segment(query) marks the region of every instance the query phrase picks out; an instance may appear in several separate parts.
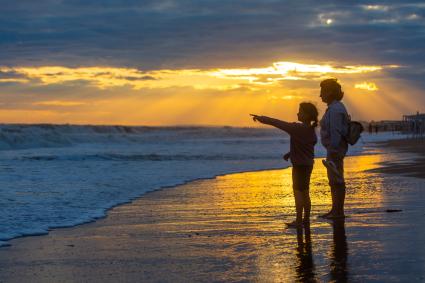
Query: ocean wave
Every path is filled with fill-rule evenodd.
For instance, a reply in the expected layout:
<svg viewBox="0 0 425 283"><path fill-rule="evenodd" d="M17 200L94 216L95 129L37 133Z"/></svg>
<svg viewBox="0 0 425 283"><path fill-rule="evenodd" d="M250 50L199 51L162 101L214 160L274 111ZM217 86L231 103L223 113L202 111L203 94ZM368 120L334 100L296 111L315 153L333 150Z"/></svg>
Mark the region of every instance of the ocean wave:
<svg viewBox="0 0 425 283"><path fill-rule="evenodd" d="M169 127L127 126L104 126L82 125L65 125L43 124L25 125L27 124L5 124L0 126L0 150L21 149L25 149L45 147L67 147L79 144L89 144L93 143L112 144L126 144L155 143L159 141L166 143L178 142L203 139L216 139L222 142L235 143L244 142L237 139L250 138L262 138L282 136L282 132L272 129L245 128L223 127L199 127L195 126Z"/></svg>
<svg viewBox="0 0 425 283"><path fill-rule="evenodd" d="M196 161L203 160L207 161L230 160L253 160L276 159L276 155L263 155L259 156L247 155L205 155L201 154L197 155L175 154L176 155L158 154L133 154L129 155L123 154L92 154L88 155L47 155L25 156L18 158L18 160L47 161L84 161L88 160L93 161L99 160L120 161Z"/></svg>

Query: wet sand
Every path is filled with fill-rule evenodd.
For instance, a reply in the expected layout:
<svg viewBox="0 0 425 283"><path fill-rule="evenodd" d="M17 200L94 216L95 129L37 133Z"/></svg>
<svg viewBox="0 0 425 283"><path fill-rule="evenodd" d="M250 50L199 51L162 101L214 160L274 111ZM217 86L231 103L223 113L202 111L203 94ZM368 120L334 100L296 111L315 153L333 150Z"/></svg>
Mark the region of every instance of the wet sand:
<svg viewBox="0 0 425 283"><path fill-rule="evenodd" d="M417 282L425 280L425 231L423 227L425 187L423 179L402 177L369 171L381 163L399 159L401 155L378 154L346 158L346 171L348 188L346 206L349 217L344 221L329 221L316 218L330 207L330 198L324 168L318 159L313 173L311 190L313 213L310 229L302 230L287 229L284 223L293 220L294 211L291 184L291 169L275 170L225 175L214 179L196 181L180 186L150 193L131 203L111 209L105 219L71 228L57 229L44 236L20 238L11 241L11 246L0 248L0 282L213 282L222 281L231 282L250 281L259 282L330 281L377 282ZM386 209L396 209L402 212L388 213Z"/></svg>
<svg viewBox="0 0 425 283"><path fill-rule="evenodd" d="M393 161L383 162L379 168L373 169L373 171L391 174L396 174L420 178L425 178L425 139L415 138L408 139L394 140L378 143L379 148L386 148L400 152L408 153L398 160Z"/></svg>

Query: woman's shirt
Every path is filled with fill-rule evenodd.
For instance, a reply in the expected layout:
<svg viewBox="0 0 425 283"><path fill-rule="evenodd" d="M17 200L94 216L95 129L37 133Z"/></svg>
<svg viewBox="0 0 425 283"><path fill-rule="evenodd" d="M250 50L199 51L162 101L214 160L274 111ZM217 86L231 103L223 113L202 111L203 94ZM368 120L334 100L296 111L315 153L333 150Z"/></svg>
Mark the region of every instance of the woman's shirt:
<svg viewBox="0 0 425 283"><path fill-rule="evenodd" d="M345 155L348 148L348 145L344 137L348 134L348 127L349 117L346 109L343 103L336 100L329 104L327 109L320 122L320 133L321 141L322 145L326 148L328 152L336 152Z"/></svg>
<svg viewBox="0 0 425 283"><path fill-rule="evenodd" d="M314 147L317 142L317 137L314 128L310 126L300 123L295 122L291 123L268 117L264 116L260 116L260 122L271 125L282 130L286 132L290 135L290 160L293 165L313 165L314 161Z"/></svg>

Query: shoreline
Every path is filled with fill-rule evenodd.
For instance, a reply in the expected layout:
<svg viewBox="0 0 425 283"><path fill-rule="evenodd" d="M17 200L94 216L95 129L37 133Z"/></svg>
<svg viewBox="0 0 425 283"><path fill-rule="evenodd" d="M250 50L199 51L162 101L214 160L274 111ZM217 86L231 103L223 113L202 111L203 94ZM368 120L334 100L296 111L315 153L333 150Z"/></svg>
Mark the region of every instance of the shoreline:
<svg viewBox="0 0 425 283"><path fill-rule="evenodd" d="M235 174L250 173L261 172L265 171L278 170L284 170L292 167L293 166L289 163L287 167L272 167L264 169L260 169L236 171L214 175L211 177L203 177L191 179L183 182L170 185L163 186L153 190L145 192L138 196L132 198L126 201L118 203L108 208L104 209L101 216L97 217L93 217L92 219L74 224L48 227L46 232L32 233L25 234L10 238L4 239L0 239L0 250L4 247L9 247L12 245L8 242L15 240L23 238L34 237L46 236L52 231L60 229L74 228L83 225L89 224L104 219L108 217L108 212L118 207L129 204L133 203L139 199L144 197L149 194L162 191L167 189L171 189L189 184L193 182L202 181L213 180L217 178Z"/></svg>

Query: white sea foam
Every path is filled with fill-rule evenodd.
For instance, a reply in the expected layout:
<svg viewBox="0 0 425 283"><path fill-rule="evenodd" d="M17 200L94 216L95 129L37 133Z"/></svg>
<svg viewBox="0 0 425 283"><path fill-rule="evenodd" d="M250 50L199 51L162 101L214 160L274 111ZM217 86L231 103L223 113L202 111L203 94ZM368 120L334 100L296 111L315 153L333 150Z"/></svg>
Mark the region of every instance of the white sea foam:
<svg viewBox="0 0 425 283"><path fill-rule="evenodd" d="M50 228L70 226L86 222L104 216L106 210L118 204L124 203L155 189L172 186L200 178L208 178L227 173L274 168L283 168L290 165L281 158L289 149L288 136L282 132L274 129L235 128L227 127L139 127L105 126L41 125L0 125L0 132L0 235L0 245L10 239L19 236L46 233ZM365 136L362 141L350 150L350 154L359 154L373 150L368 145L368 141L385 140L401 136L388 134ZM316 147L316 156L323 156L325 151L321 146Z"/></svg>

